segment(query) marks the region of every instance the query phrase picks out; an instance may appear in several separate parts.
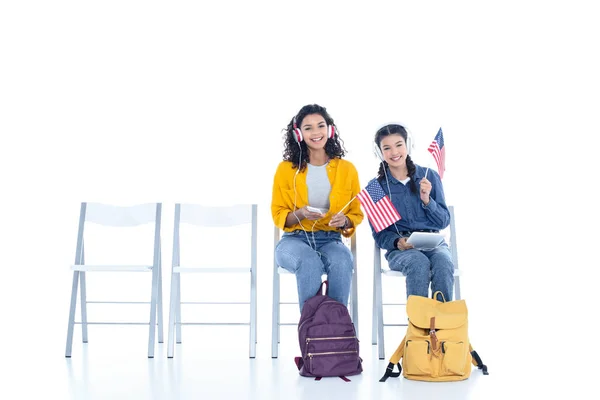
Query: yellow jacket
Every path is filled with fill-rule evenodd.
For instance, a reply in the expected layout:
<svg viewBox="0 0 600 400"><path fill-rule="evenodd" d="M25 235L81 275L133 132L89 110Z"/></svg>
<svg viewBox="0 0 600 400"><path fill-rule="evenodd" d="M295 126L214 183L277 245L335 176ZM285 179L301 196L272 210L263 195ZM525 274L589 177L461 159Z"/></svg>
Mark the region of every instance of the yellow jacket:
<svg viewBox="0 0 600 400"><path fill-rule="evenodd" d="M313 228L314 221L303 220L304 229L310 230L334 231L338 228L327 225L332 216L343 208L350 200L355 198L344 210L344 214L349 218L353 226L341 232L346 237L352 237L356 227L362 222L364 216L361 210L359 201L355 196L361 191L357 171L352 163L343 159L335 159L329 160L327 172L331 187L330 198L330 209L323 218L317 221ZM299 223L288 227L284 227L287 215L294 210L294 202L296 202L296 210L308 205L308 189L306 182L307 168L303 171L299 172L295 179L295 191L294 187L294 178L296 170L289 161L283 161L279 165L275 174L273 186L271 210L275 225L286 232L302 229Z"/></svg>

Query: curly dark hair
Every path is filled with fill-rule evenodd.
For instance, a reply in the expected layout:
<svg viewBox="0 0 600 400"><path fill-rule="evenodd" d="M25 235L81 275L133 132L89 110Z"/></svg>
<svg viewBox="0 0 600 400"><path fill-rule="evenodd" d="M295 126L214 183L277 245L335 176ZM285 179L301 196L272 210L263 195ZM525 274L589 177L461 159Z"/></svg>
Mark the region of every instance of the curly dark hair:
<svg viewBox="0 0 600 400"><path fill-rule="evenodd" d="M301 126L303 120L307 115L314 114L318 114L322 116L327 124L335 127L334 137L327 140L324 149L327 155L331 158L342 158L346 153L343 142L339 137L337 128L334 121L325 108L316 104L313 104L302 107L296 116L297 126ZM283 157L284 161L288 161L292 162L294 168L298 168L300 161L300 170L303 171L306 167L309 160L309 152L306 144L303 140L299 145L294 138L293 125L294 118L292 118L284 132L284 146ZM301 161L299 159L301 154Z"/></svg>
<svg viewBox="0 0 600 400"><path fill-rule="evenodd" d="M374 141L378 148L381 149L380 142L385 137L394 134L398 134L402 136L407 143L408 133L404 126L397 124L388 124L378 130L375 135ZM408 170L408 174L410 178L409 185L411 192L418 195L418 191L414 177L416 170L415 164L407 153L406 164ZM388 162L381 160L377 178L381 183L385 177L384 169L388 167Z"/></svg>

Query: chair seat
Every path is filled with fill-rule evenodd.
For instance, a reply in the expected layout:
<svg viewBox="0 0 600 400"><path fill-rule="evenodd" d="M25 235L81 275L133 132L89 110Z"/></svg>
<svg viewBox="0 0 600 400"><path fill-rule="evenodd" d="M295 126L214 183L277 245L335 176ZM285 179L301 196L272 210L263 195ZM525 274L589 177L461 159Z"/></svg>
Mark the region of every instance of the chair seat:
<svg viewBox="0 0 600 400"><path fill-rule="evenodd" d="M292 272L291 272L286 269L282 267L278 267L277 271L279 275L280 274L292 274ZM325 275L327 274L322 274ZM354 270L353 271L354 273Z"/></svg>
<svg viewBox="0 0 600 400"><path fill-rule="evenodd" d="M131 272L143 272L152 271L153 266L149 265L71 265L71 270L76 271L108 271Z"/></svg>
<svg viewBox="0 0 600 400"><path fill-rule="evenodd" d="M183 267L173 267L173 273L251 273L251 267L238 267L240 268L232 267Z"/></svg>
<svg viewBox="0 0 600 400"><path fill-rule="evenodd" d="M388 276L405 277L405 276L402 272L393 270L387 269L382 268L381 271L384 275ZM460 270L456 269L455 268L453 276L461 276L462 274Z"/></svg>

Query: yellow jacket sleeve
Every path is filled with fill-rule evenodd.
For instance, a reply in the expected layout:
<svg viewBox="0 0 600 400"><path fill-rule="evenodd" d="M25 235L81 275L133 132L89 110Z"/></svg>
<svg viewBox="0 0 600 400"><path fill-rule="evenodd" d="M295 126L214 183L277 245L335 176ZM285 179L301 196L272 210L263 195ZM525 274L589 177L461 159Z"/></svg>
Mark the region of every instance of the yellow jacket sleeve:
<svg viewBox="0 0 600 400"><path fill-rule="evenodd" d="M289 182L286 182L286 173L285 168L292 168L290 162L281 162L276 171L273 184L271 208L272 216L275 226L283 230L285 226L285 222L288 214L293 211L284 199L283 189L289 187Z"/></svg>

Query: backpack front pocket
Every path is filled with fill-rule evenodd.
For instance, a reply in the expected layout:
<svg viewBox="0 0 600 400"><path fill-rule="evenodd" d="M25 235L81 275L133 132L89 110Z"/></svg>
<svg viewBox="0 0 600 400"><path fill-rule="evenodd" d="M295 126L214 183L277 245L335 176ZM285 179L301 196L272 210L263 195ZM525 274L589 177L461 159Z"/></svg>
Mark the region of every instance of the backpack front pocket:
<svg viewBox="0 0 600 400"><path fill-rule="evenodd" d="M348 350L346 351L316 352L307 354L308 360L309 372L315 376L334 376L351 375L361 371L363 368L359 368L360 362L357 350Z"/></svg>
<svg viewBox="0 0 600 400"><path fill-rule="evenodd" d="M464 342L450 342L446 341L441 343L442 354L441 373L443 375L457 375L461 376L465 374L465 364L467 360L467 354Z"/></svg>
<svg viewBox="0 0 600 400"><path fill-rule="evenodd" d="M426 340L416 340L418 341L408 340L405 345L403 360L403 367L407 375L431 375L430 350L430 342Z"/></svg>

